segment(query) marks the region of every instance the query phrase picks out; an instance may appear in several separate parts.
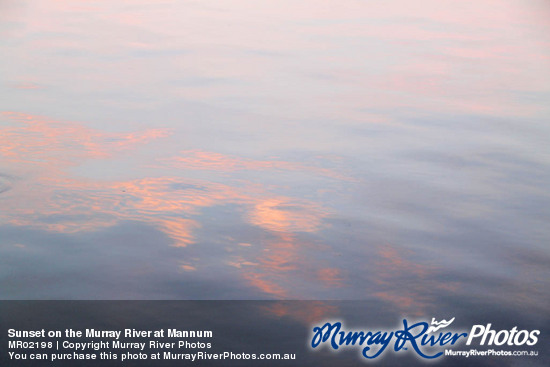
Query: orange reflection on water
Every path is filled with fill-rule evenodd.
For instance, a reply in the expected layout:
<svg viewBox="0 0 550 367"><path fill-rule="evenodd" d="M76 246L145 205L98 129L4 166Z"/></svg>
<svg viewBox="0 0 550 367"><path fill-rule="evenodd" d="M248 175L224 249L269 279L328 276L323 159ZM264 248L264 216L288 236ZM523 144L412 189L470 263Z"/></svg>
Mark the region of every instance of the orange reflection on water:
<svg viewBox="0 0 550 367"><path fill-rule="evenodd" d="M130 191L134 187L139 187L144 185L138 180L127 182L110 182L69 178L65 170L85 159L96 159L109 157L122 149L129 149L156 139L168 136L169 131L164 129L152 129L141 132L124 134L106 133L89 128L79 123L58 121L43 117L6 111L0 116L9 122L0 126L0 155L12 163L17 171L25 172L27 179L18 181L10 193L1 197L12 210L2 216L6 222L14 225L38 227L51 231L67 233L96 230L100 228L114 225L121 220L153 220L178 244L187 244L191 242L191 230L197 226L192 220L179 217L153 217L141 205L155 213L171 210L165 206L170 204L174 210L174 200L163 201L161 197L155 201L156 207L152 205L147 206L147 200L154 200L148 191L154 192L159 183L150 183L148 189ZM141 194L143 198L135 200ZM130 189L128 193L124 188Z"/></svg>
<svg viewBox="0 0 550 367"><path fill-rule="evenodd" d="M256 203L253 209L249 214L249 219L251 223L267 230L279 232L315 232L319 227L322 219L328 215L321 209L311 204L303 203L299 204L286 198L267 198Z"/></svg>
<svg viewBox="0 0 550 367"><path fill-rule="evenodd" d="M172 177L160 177L158 178L148 178L124 182L116 182L112 184L115 189L125 192L129 195L139 198L134 204L136 208L143 212L184 212L190 214L197 214L197 208L211 206L224 201L243 202L247 202L254 199L242 191L223 184L212 183L208 181L187 179Z"/></svg>
<svg viewBox="0 0 550 367"><path fill-rule="evenodd" d="M5 206L13 209L0 215L1 220L14 226L27 226L60 233L82 233L115 226L122 221L138 221L152 225L166 234L174 246L184 247L197 241L195 231L203 225L197 218L202 209L219 205L236 204L244 210L239 213L240 219L270 234L257 245L262 248L259 254L238 257L230 261L223 259L216 260L236 268L250 286L277 298L301 297L294 288L295 277L313 279L331 287L341 286L342 277L337 268L318 269L311 265L305 254L306 245L299 240L297 234L318 232L324 218L328 216L328 211L317 204L304 200L273 194L259 184L239 182L239 187L207 181L175 177L152 177L129 180L99 180L69 177L68 169L87 159L102 159L113 156L123 149L130 149L167 136L169 132L161 128L133 133L104 133L79 123L59 121L23 113L5 112L1 116L9 123L1 125L0 155L9 160L26 176L0 197ZM250 169L268 169L288 166L283 162L242 160L209 153L198 158L190 164L190 168L200 168L203 163L211 169L220 170L243 168ZM178 266L185 271L197 271L197 260L192 258Z"/></svg>
<svg viewBox="0 0 550 367"><path fill-rule="evenodd" d="M281 302L270 303L269 305L262 307L266 312L280 318L283 317L290 317L299 322L306 325L310 325L320 321L325 321L328 317L332 318L338 314L338 307L333 304L332 305L322 301L290 302L281 301Z"/></svg>
<svg viewBox="0 0 550 367"><path fill-rule="evenodd" d="M309 286L302 289L297 285L305 280L315 285L319 284L326 288L338 288L345 287L345 277L339 268L327 266L324 260L314 260L307 255L315 249L312 245L299 240L298 236L291 233L273 232L276 238L264 241L260 244L264 250L244 267L238 267L242 269L244 278L248 280L251 286L255 287L264 293L279 299L306 299L314 296L309 291Z"/></svg>
<svg viewBox="0 0 550 367"><path fill-rule="evenodd" d="M30 82L25 82L17 84L15 86L16 89L26 90L30 90L39 89L42 87L40 85Z"/></svg>
<svg viewBox="0 0 550 367"><path fill-rule="evenodd" d="M339 287L344 286L342 273L340 269L336 268L320 268L317 273L318 277L323 284L327 287Z"/></svg>
<svg viewBox="0 0 550 367"><path fill-rule="evenodd" d="M244 278L248 280L250 285L267 294L280 298L287 298L291 297L293 293L291 289L292 279L296 274L295 270L300 262L305 260L299 256L300 245L292 234L286 233L275 233L276 238L272 240L268 240L262 243L263 251L254 260L259 266L245 268L243 272Z"/></svg>
<svg viewBox="0 0 550 367"><path fill-rule="evenodd" d="M305 165L301 163L276 160L257 160L239 157L225 155L220 153L197 150L180 151L180 155L165 159L159 161L175 168L189 170L210 170L220 172L232 172L242 170L280 170L306 172L317 175L348 181L356 181L352 178L341 173L325 168Z"/></svg>
<svg viewBox="0 0 550 367"><path fill-rule="evenodd" d="M248 272L250 273L244 273L243 277L248 281L250 285L260 290L266 294L274 296L281 299L288 298L289 293L289 289L281 285L276 281L270 280L266 278L264 274L258 273Z"/></svg>
<svg viewBox="0 0 550 367"><path fill-rule="evenodd" d="M301 298L308 297L307 294L296 290L294 277L305 277L316 283L320 282L326 287L344 287L344 278L340 270L336 268L326 267L321 263L313 263L307 256L306 249L310 246L299 241L297 234L301 232L317 232L321 226L322 219L328 215L324 210L311 204L295 202L292 205L290 199L271 198L260 200L248 214L251 223L272 233L277 238L263 242L264 251L253 261L261 265L257 267L247 267L245 271L245 278L249 280L250 284L265 293L280 298Z"/></svg>
<svg viewBox="0 0 550 367"><path fill-rule="evenodd" d="M83 159L106 158L111 156L116 150L121 149L131 148L154 139L165 137L169 135L169 131L165 129L151 129L137 133L124 134L106 133L89 128L77 122L65 122L19 112L3 111L0 115L12 123L1 127L0 144L0 154L15 161L20 164L34 164L44 169L53 169L57 170L66 168Z"/></svg>
<svg viewBox="0 0 550 367"><path fill-rule="evenodd" d="M265 270L270 270L273 274L277 274L296 269L296 264L297 246L295 237L291 234L285 233L280 235L278 239L273 241L269 241L269 245L266 249L266 254L258 260L263 264L262 268Z"/></svg>
<svg viewBox="0 0 550 367"><path fill-rule="evenodd" d="M388 244L381 248L378 252L380 259L376 264L377 274L375 281L383 290L374 293L374 295L381 299L391 303L403 311L417 310L414 312L421 313L425 305L426 301L423 296L424 292L417 286L424 283L423 279L427 276L427 270L419 264L411 262L403 257L403 252ZM407 286L403 287L404 283Z"/></svg>
<svg viewBox="0 0 550 367"><path fill-rule="evenodd" d="M192 233L200 224L194 220L167 216L168 217L157 219L152 220L148 218L150 222L156 223L169 237L173 239L175 246L180 247L184 247L194 242L194 237Z"/></svg>
<svg viewBox="0 0 550 367"><path fill-rule="evenodd" d="M442 284L440 280L434 278L436 268L432 266L417 263L407 259L408 252L403 249L398 249L390 244L386 244L377 251L379 259L375 263L375 277L373 280L376 285L376 291L372 294L382 300L389 302L402 312L411 315L420 315L426 312L433 302L430 295L432 292L427 293L426 288L442 291L447 291L454 289L455 285L447 284Z"/></svg>

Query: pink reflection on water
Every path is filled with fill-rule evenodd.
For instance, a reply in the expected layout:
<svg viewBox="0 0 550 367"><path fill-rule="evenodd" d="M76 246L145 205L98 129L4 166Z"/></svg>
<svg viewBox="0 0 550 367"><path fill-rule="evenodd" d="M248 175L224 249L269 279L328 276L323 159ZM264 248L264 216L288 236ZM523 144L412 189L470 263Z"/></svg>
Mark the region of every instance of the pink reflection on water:
<svg viewBox="0 0 550 367"><path fill-rule="evenodd" d="M203 225L196 218L204 208L235 203L245 210L240 214L242 220L269 233L269 238L254 244L245 243L235 244L240 248L263 247L259 253L244 253L238 257L218 260L236 269L249 285L272 297L285 298L301 296L292 288L295 277L313 279L319 276L319 281L330 287L340 287L341 273L335 268L324 269L310 265L300 270L309 260L305 254L307 246L298 239L297 233L312 233L319 230L323 219L329 215L329 211L318 204L305 200L274 194L260 185L252 183L235 187L210 181L177 177L155 177L127 180L98 180L70 177L67 170L84 160L112 158L123 151L134 149L152 140L166 138L170 132L162 128L130 133L105 133L75 122L64 122L22 113L4 112L2 116L0 156L11 163L12 169L23 175L10 190L4 192L0 198L5 206L12 210L0 213L0 220L13 226L23 226L61 233L84 233L114 226L125 220L139 221L153 225L171 239L174 246L183 248L197 242L195 231ZM281 168L280 162L242 160L232 157L229 169L242 166L252 169ZM178 265L184 271L197 271L201 269L196 258L189 258ZM214 163L208 169L225 171L225 165ZM214 162L227 160L223 155L210 154ZM201 168L199 160L192 169Z"/></svg>
<svg viewBox="0 0 550 367"><path fill-rule="evenodd" d="M1 215L2 220L12 225L35 227L62 233L79 233L113 226L123 220L141 221L155 226L171 239L174 246L185 247L197 242L195 231L203 225L197 218L202 209L227 204L236 204L243 208L241 219L263 230L269 235L257 242L236 244L239 248L257 250L240 252L237 256L227 255L220 261L235 269L250 286L272 297L282 299L308 297L297 285L297 280L312 282L326 288L341 288L346 286L347 280L341 269L308 257L309 251L316 248L300 239L299 233L315 233L322 228L323 219L330 215L330 211L316 203L272 193L261 185L253 184L237 187L203 180L174 177L153 177L133 180L107 181L70 178L65 170L84 159L102 159L167 136L169 132L159 129L130 133L103 133L78 123L62 122L30 115L7 112L2 117L9 122L1 127L3 143L0 154L23 171L29 171L24 167L34 167L32 179L19 181L11 190L2 194L3 203L12 210ZM389 245L379 248L378 259L374 264L376 277L371 280L374 286L373 296L396 305L400 310L426 310L430 301L418 284L429 284L434 269L408 260L404 251ZM287 163L242 159L211 153L191 155L189 169L202 169L202 161L208 169L225 171L241 168L264 170L285 167ZM189 258L179 265L183 271L201 271L198 259ZM453 290L455 285L434 283L433 286L441 290Z"/></svg>
<svg viewBox="0 0 550 367"><path fill-rule="evenodd" d="M269 160L257 160L225 155L220 153L197 150L190 150L188 151L181 151L180 155L165 159L158 160L171 167L188 170L210 170L220 172L233 172L241 170L281 170L306 172L322 176L330 177L335 179L349 181L356 181L351 177L346 176L338 172L325 168L310 166L301 163L284 161L275 159Z"/></svg>
<svg viewBox="0 0 550 367"><path fill-rule="evenodd" d="M117 87L131 88L132 92L154 99L156 95L231 104L232 99L259 101L257 108L262 112L319 118L326 117L366 123L374 119L392 120L391 116L369 110L408 108L440 113L477 113L501 116L532 116L540 113L545 107L517 97L517 93L546 93L550 72L549 8L543 2L514 0L473 2L424 0L412 3L404 0L380 2L345 1L263 2L234 0L225 2L130 1L121 3L105 1L36 1L25 1L28 9L5 16L10 20L21 22L24 26L12 31L11 36L21 42L9 52L15 60L29 62L29 54L38 49L52 65L67 66L61 79L47 67L30 75L39 84L63 84L67 80L81 80L82 86L78 90L103 91L116 80ZM178 77L239 82L220 85L170 85L167 81ZM86 55L66 59L61 51L81 51ZM133 56L133 51L151 51L152 60ZM157 90L145 86L162 85ZM76 86L64 85L71 91Z"/></svg>
<svg viewBox="0 0 550 367"><path fill-rule="evenodd" d="M31 82L24 82L16 84L13 86L17 89L26 90L32 90L39 89L43 88L39 85Z"/></svg>
<svg viewBox="0 0 550 367"><path fill-rule="evenodd" d="M132 148L139 144L143 144L152 140L168 136L170 132L165 129L151 129L138 133L122 134L106 133L89 128L77 122L67 122L54 120L39 116L9 111L2 111L1 116L13 123L2 127L2 134L0 138L0 152L6 157L12 157L18 164L34 164L41 169L64 169L84 159L107 158L119 150Z"/></svg>
<svg viewBox="0 0 550 367"><path fill-rule="evenodd" d="M336 305L321 301L309 301L307 302L276 302L263 307L264 311L269 314L280 318L285 317L290 317L303 324L309 326L318 322L325 321L328 317L333 318L335 314L338 314L338 308Z"/></svg>
<svg viewBox="0 0 550 367"><path fill-rule="evenodd" d="M328 268L323 268L318 270L317 275L320 281L327 287L340 287L344 286L344 277L341 270L338 268L330 267L326 267Z"/></svg>
<svg viewBox="0 0 550 367"><path fill-rule="evenodd" d="M321 219L328 215L320 207L310 203L303 203L299 204L294 201L287 198L267 198L256 203L253 209L249 214L250 222L258 226L271 231L282 232L315 232L320 226Z"/></svg>
<svg viewBox="0 0 550 367"><path fill-rule="evenodd" d="M405 314L419 316L424 314L430 310L433 304L432 294L435 289L439 293L456 291L458 285L453 282L441 282L435 275L439 267L433 264L428 265L407 259L414 254L390 244L386 244L378 249L376 262L374 264L374 274L373 278L374 288L372 295L391 304L397 309Z"/></svg>

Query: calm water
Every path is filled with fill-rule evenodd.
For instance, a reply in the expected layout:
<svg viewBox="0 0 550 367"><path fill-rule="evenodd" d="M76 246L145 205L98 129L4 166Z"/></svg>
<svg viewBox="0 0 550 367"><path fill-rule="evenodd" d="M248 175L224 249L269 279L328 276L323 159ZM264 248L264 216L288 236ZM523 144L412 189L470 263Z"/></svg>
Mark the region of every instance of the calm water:
<svg viewBox="0 0 550 367"><path fill-rule="evenodd" d="M0 298L5 299L368 299L398 313L421 316L448 307L469 307L489 313L506 310L548 319L550 265L550 6L543 1L400 1L378 2L350 1L89 1L5 0L0 3Z"/></svg>

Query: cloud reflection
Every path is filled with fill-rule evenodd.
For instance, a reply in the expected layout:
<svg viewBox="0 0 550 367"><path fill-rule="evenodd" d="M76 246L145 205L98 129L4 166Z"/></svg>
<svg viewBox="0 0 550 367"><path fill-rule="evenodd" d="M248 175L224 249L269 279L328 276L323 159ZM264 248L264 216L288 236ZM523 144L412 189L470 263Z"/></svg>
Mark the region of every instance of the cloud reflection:
<svg viewBox="0 0 550 367"><path fill-rule="evenodd" d="M296 234L317 232L329 211L317 204L304 200L271 193L265 188L251 182L246 185L231 186L210 181L178 177L153 177L129 180L99 180L71 178L67 170L85 160L111 158L127 150L135 149L151 141L168 137L170 131L163 129L152 129L141 132L125 133L105 133L74 122L64 122L22 113L3 112L2 147L0 154L11 162L13 171L31 173L17 184L13 195L1 197L5 205L13 209L9 212L2 212L0 219L12 226L35 228L57 233L80 234L114 226L123 221L136 221L154 225L171 239L173 246L184 247L197 242L196 232L203 224L199 218L202 210L221 205L236 205L243 210L239 215L242 221L269 234L262 244L262 251L224 260L227 265L238 270L249 286L275 298L285 298L299 296L292 288L295 278L305 278L301 265L307 262L304 245ZM231 170L236 169L297 169L293 165L283 162L241 160L212 153L197 153L187 163L189 169ZM319 282L329 287L340 286L341 277L338 268L313 269L309 279L319 278ZM200 271L200 265L191 257L180 263L179 268L186 272ZM241 243L240 249L258 247L248 243Z"/></svg>
<svg viewBox="0 0 550 367"><path fill-rule="evenodd" d="M310 301L308 302L279 302L271 303L263 307L263 310L268 314L274 315L280 318L285 317L289 317L309 327L313 323L327 320L329 318L333 318L339 311L338 303L334 303L319 301Z"/></svg>
<svg viewBox="0 0 550 367"><path fill-rule="evenodd" d="M387 243L378 248L376 261L372 264L374 268L373 285L373 295L379 299L387 302L404 314L417 316L425 314L432 309L435 298L433 298L434 293L443 294L457 292L458 283L451 281L442 282L439 278L442 270L440 266L432 264L428 265L416 260L418 256L405 249Z"/></svg>
<svg viewBox="0 0 550 367"><path fill-rule="evenodd" d="M233 204L234 220L260 230L261 235L229 240L229 244L234 243L236 250L207 260L201 260L200 251L179 261L177 265L183 274L206 274L211 266L223 265L234 270L244 283L267 297L280 299L311 298L325 290L342 290L349 286L348 274L335 264L314 254L328 247L311 241L325 225L325 219L332 215L329 209L311 201L277 194L257 183L240 181L234 186L203 179L165 176L126 180L99 180L71 178L67 170L85 160L111 158L144 145L153 140L167 138L171 132L162 128L128 133L105 133L75 122L64 122L22 113L6 112L2 114L5 123L1 126L3 143L0 155L12 163L13 172L32 172L29 177L19 179L16 185L11 185L12 177L6 175L0 182L0 190L6 191L13 186L12 195L2 194L2 201L11 211L0 214L2 221L13 226L35 228L57 233L78 234L113 227L123 221L142 222L161 230L175 247L186 248L193 244L208 242L208 238L199 237L199 228L210 233L209 222L201 218L206 209ZM431 299L422 292L427 283L442 291L451 286L431 281L435 269L408 260L404 252L388 244L379 248L374 260L369 262L375 276L367 281L373 285L369 290L370 294L404 311L417 313L425 309ZM296 170L298 166L288 162L245 159L204 151L184 151L178 159L169 161L179 164L178 172L205 170L225 172L237 170Z"/></svg>
<svg viewBox="0 0 550 367"><path fill-rule="evenodd" d="M120 149L128 149L152 140L168 136L170 132L165 129L150 129L142 132L125 134L106 133L89 128L80 123L59 121L29 114L9 111L2 111L1 115L3 119L12 122L2 127L2 133L0 137L0 152L5 158L12 159L19 164L34 164L45 170L53 169L57 170L64 169L85 159L107 158Z"/></svg>
<svg viewBox="0 0 550 367"><path fill-rule="evenodd" d="M440 0L370 2L360 1L259 1L193 2L135 0L123 1L2 1L0 32L2 53L8 56L1 85L3 109L28 112L32 109L49 116L77 116L88 123L7 111L0 116L0 203L0 221L10 228L62 237L70 243L107 230L117 250L133 254L134 229L146 226L152 233L140 244L161 243L171 251L157 267L173 266L182 280L199 282L207 277L218 277L221 295L230 283L224 277L234 276L264 297L376 297L402 310L427 308L430 300L427 288L438 294L460 290L455 284L435 279L443 270L431 264L445 263L458 273L466 265L487 276L481 294L492 281L507 280L515 270L522 278L515 288L534 289L548 276L532 257L507 263L501 250L488 238L511 238L522 253L545 248L548 199L548 111L550 68L548 7L539 2L506 1L463 2ZM129 226L126 247L117 242L121 223ZM85 172L92 165L98 172L115 171L108 180ZM7 245L8 251L30 249L18 239ZM448 253L464 255L459 263L450 264ZM544 293L532 292L538 305L547 301ZM491 253L481 260L474 255L479 247ZM166 128L124 128L123 123ZM334 236L327 223L340 225ZM476 284L476 280L464 279L459 284ZM465 242L474 244L470 250L462 250ZM420 254L429 247L429 259ZM469 234L464 242L458 233Z"/></svg>
<svg viewBox="0 0 550 367"><path fill-rule="evenodd" d="M297 171L305 172L333 178L338 180L355 181L355 179L338 172L326 168L311 166L296 162L290 162L278 160L256 160L224 155L220 153L196 150L191 150L187 151L181 151L180 155L165 159L161 159L160 161L172 167L180 169L193 170L210 170L220 172L233 172L241 170L274 170Z"/></svg>

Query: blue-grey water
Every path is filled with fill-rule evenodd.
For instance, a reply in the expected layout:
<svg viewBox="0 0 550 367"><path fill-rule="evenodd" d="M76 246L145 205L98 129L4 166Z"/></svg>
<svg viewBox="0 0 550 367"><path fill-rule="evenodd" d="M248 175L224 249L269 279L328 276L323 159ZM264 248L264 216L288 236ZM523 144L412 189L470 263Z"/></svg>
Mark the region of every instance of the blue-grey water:
<svg viewBox="0 0 550 367"><path fill-rule="evenodd" d="M550 299L550 6L544 1L289 1L145 1L3 0L0 11L0 299L301 299L370 300L398 314L447 316L445 308L478 310L481 315L529 315L547 322Z"/></svg>

